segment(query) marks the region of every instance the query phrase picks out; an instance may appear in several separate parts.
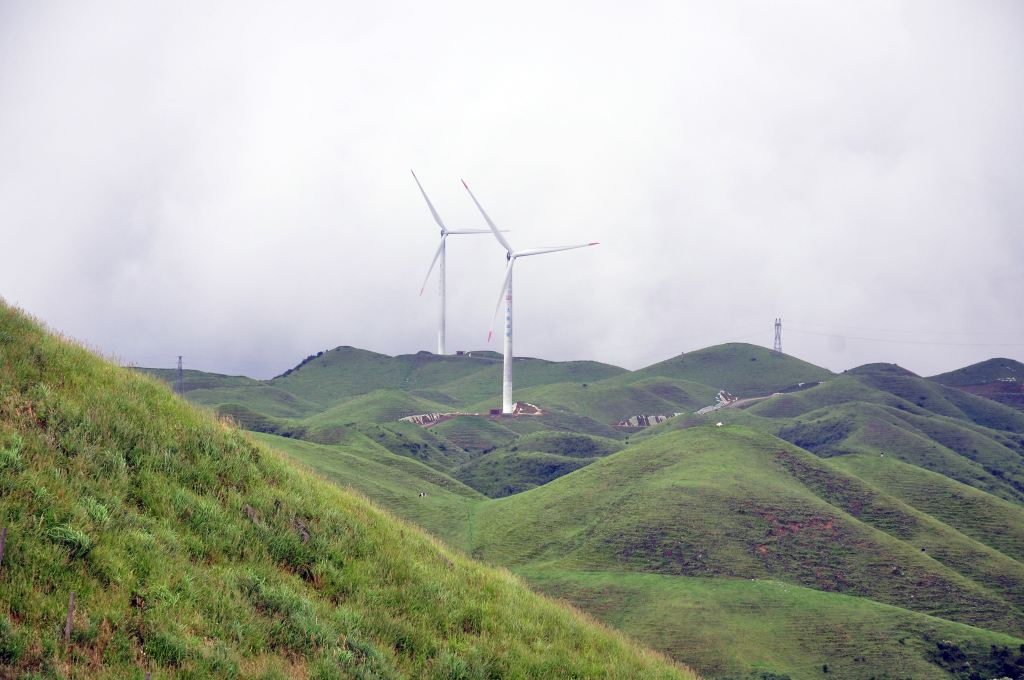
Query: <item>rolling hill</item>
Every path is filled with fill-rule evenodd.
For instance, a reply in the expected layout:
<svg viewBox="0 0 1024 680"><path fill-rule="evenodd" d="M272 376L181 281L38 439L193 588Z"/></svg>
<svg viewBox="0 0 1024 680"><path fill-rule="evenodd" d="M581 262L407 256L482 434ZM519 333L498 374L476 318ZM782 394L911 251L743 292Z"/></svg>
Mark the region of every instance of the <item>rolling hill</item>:
<svg viewBox="0 0 1024 680"><path fill-rule="evenodd" d="M943 374L934 376L928 379L944 385L957 388L969 393L987 398L1018 410L1024 410L1024 363L1005 358L994 358Z"/></svg>
<svg viewBox="0 0 1024 680"><path fill-rule="evenodd" d="M787 355L774 352L765 348L744 343L729 343L680 355L633 372L630 376L634 381L652 377L664 377L680 379L727 391L738 396L752 396L778 390L801 383L821 382L834 376L830 371Z"/></svg>
<svg viewBox="0 0 1024 680"><path fill-rule="evenodd" d="M473 523L472 554L512 567L537 585L570 600L671 654L691 653L698 638L704 641L691 658L699 671L713 675L764 670L809 678L825 664L851 671L859 665L866 675L901 666L934 677L947 677L933 657L941 627L982 663L996 663L989 655L992 644L1013 649L1023 643L1024 567L1019 561L821 459L777 439L741 426L714 427L702 426L655 436L535 489L480 505ZM779 612L763 601L754 607L763 626L752 633L737 619L743 608L723 601L727 591L751 598L756 593L776 592L785 605ZM831 651L856 630L892 631L881 638L857 638L858 653ZM720 635L752 647L742 663L727 662L730 652ZM781 644L769 633L777 627L802 630ZM838 638L819 645L810 641L825 628ZM688 613L702 600L697 630ZM707 601L734 612L720 618ZM971 533L985 535L980 521ZM993 498L981 506L998 507ZM773 662L775 653L788 658Z"/></svg>

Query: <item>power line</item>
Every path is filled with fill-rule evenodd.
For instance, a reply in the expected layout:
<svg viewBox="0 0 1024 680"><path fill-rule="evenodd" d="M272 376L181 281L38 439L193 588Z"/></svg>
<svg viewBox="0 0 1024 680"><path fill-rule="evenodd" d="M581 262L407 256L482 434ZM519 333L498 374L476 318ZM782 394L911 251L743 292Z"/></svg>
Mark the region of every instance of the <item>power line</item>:
<svg viewBox="0 0 1024 680"><path fill-rule="evenodd" d="M910 335L940 335L961 336L982 335L986 336L997 335L1019 335L1024 336L1024 329L1014 330L986 330L964 331L951 331L909 330L868 328L835 324L827 325L797 321L790 321L796 325L822 329L829 329L836 328L871 333L888 333Z"/></svg>
<svg viewBox="0 0 1024 680"><path fill-rule="evenodd" d="M964 347L1024 347L1024 343L964 343L898 339L877 338L857 336L851 336L833 333L824 333L790 328L790 331L802 334L838 338L848 340L854 340L897 344Z"/></svg>

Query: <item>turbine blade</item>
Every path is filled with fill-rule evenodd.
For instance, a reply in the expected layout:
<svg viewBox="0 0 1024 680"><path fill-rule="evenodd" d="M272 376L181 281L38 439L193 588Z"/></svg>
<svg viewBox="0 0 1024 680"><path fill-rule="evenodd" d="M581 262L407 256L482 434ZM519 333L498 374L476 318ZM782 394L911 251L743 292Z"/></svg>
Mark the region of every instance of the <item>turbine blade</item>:
<svg viewBox="0 0 1024 680"><path fill-rule="evenodd" d="M506 239L502 236L500 231L493 222L482 207L464 180L462 180L464 186L487 223L498 241L506 250L509 254L513 254L515 251Z"/></svg>
<svg viewBox="0 0 1024 680"><path fill-rule="evenodd" d="M448 230L448 234L490 234L492 230L488 229L461 229L457 230ZM501 230L503 233L509 230Z"/></svg>
<svg viewBox="0 0 1024 680"><path fill-rule="evenodd" d="M422 295L425 289L426 284L432 271L438 260L445 243L445 236L442 236L440 243L431 262L430 266L421 287L420 295Z"/></svg>
<svg viewBox="0 0 1024 680"><path fill-rule="evenodd" d="M410 171L420 190L436 223L441 227L442 231L447 231L447 230L443 222L427 195L419 181L414 171L410 170Z"/></svg>
<svg viewBox="0 0 1024 680"><path fill-rule="evenodd" d="M561 251L581 248L598 245L598 242L592 242L590 243L553 247L533 249L524 250L516 253L519 257L535 255Z"/></svg>
<svg viewBox="0 0 1024 680"><path fill-rule="evenodd" d="M491 326L488 335L488 343L491 340L495 323L502 304L505 298L508 285L512 276L513 266L515 261L515 257L511 257L508 262L505 275L497 303L494 314L492 317Z"/></svg>

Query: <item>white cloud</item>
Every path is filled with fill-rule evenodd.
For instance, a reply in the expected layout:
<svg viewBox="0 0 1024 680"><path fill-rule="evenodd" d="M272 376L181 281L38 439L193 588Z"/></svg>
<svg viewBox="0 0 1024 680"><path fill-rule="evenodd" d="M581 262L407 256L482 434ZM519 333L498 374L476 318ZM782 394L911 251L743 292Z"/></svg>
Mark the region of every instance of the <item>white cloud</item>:
<svg viewBox="0 0 1024 680"><path fill-rule="evenodd" d="M784 317L786 350L838 370L868 361L896 361L925 374L995 355L1022 356L1023 325L1016 310L1024 293L1022 214L1021 8L1015 3L641 3L637 4L309 3L293 5L239 3L109 4L104 12L75 4L7 7L0 23L0 201L6 215L0 293L68 333L128 361L168 365L180 352L196 367L271 376L314 350L348 344L394 353L433 347L436 302L416 295L437 235L407 170L413 166L450 224L481 225L457 181L464 175L517 246L600 240L601 247L521 262L516 278L519 353L556 358L592 358L635 367L684 350L736 338L770 344L774 316ZM449 346L481 347L500 281L503 253L486 237L451 242ZM907 339L1002 347L887 344L854 338ZM844 334L845 341L794 332L799 328Z"/></svg>

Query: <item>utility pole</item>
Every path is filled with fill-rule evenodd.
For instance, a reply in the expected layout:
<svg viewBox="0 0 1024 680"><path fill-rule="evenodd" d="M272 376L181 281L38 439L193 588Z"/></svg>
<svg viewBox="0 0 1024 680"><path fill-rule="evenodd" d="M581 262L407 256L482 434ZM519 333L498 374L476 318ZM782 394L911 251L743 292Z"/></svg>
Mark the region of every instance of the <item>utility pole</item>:
<svg viewBox="0 0 1024 680"><path fill-rule="evenodd" d="M781 318L776 318L774 324L774 346L773 348L776 353L782 353L782 338L781 334L782 328L782 323Z"/></svg>
<svg viewBox="0 0 1024 680"><path fill-rule="evenodd" d="M184 395L184 387L183 374L182 357L183 356L179 355L177 361L177 365L176 392L180 395Z"/></svg>

